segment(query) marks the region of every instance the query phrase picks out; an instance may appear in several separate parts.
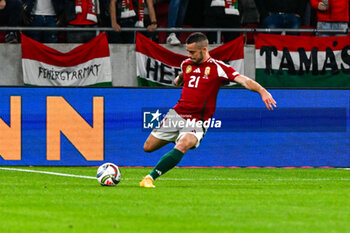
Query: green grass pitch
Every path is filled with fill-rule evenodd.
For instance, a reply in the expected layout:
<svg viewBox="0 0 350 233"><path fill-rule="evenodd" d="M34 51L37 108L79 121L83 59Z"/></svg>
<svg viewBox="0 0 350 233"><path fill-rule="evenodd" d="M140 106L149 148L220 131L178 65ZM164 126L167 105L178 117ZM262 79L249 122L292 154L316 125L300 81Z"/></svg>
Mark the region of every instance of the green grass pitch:
<svg viewBox="0 0 350 233"><path fill-rule="evenodd" d="M0 232L6 233L15 232L51 233L74 232L123 232L147 233L184 232L213 232L217 233L228 232L262 232L271 233L275 232L312 233L350 232L350 170L333 169L219 169L199 168L195 169L181 168L174 169L157 180L155 189L138 188L138 185L143 176L149 172L150 168L121 168L123 179L117 187L101 187L96 180L16 171L0 170ZM18 168L90 176L95 176L97 168L91 167L16 167Z"/></svg>

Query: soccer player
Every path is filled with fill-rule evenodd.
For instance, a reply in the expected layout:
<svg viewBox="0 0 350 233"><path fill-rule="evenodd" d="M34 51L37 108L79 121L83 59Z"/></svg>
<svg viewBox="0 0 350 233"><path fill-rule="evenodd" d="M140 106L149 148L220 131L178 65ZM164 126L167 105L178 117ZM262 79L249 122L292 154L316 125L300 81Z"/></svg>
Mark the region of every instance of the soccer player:
<svg viewBox="0 0 350 233"><path fill-rule="evenodd" d="M190 35L186 41L186 47L189 58L183 61L181 65L182 73L173 82L178 86L183 85L182 93L180 99L173 109L170 109L162 122L160 129L153 130L147 139L143 148L145 152L152 152L162 147L171 142L175 142L175 147L161 158L158 163L154 168L140 183L140 187L155 188L153 181L177 165L188 150L198 147L206 132L206 128L196 124L186 124L186 122L193 121L207 121L213 116L216 105L216 99L220 86L227 81L233 81L252 91L258 92L269 111L276 107L276 102L268 91L255 81L245 76L241 75L233 68L218 60L211 58L208 51L208 39L204 34L196 32ZM173 121L182 122L173 127L165 127L173 124L169 124L169 121Z"/></svg>

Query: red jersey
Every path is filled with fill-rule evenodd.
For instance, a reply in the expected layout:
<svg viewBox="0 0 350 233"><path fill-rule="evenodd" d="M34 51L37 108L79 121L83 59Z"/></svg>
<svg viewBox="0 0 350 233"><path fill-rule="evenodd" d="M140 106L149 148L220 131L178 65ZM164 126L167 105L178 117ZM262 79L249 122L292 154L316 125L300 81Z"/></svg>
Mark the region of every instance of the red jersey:
<svg viewBox="0 0 350 233"><path fill-rule="evenodd" d="M180 99L173 109L185 119L207 120L212 117L215 111L217 94L221 85L226 81L234 81L235 77L240 75L234 68L222 62L212 58L210 58L206 61L197 65L193 64L190 59L186 59L181 65L183 76L183 80L184 82L182 92Z"/></svg>

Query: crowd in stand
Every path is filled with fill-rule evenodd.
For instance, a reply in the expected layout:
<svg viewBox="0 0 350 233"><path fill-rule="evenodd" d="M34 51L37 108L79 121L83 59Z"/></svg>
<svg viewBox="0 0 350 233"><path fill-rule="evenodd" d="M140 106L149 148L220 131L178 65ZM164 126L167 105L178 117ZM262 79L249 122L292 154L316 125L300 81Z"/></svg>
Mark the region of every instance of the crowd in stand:
<svg viewBox="0 0 350 233"><path fill-rule="evenodd" d="M310 27L320 29L347 29L349 21L349 0L0 0L0 26L21 27L110 27L115 30L108 33L109 43L134 43L134 32L123 31L123 27L136 27L147 28L146 36L160 43L167 43L173 45L178 45L183 41L180 33L156 33L155 29L159 27L177 28L184 27L225 28L257 27L266 28L297 28ZM24 31L27 36L44 43L66 42L71 43L85 43L96 35L96 31L70 31L66 32L54 31L33 31ZM18 31L7 31L2 34L6 43L17 43L19 39ZM224 32L222 36L222 41L227 42L239 36L241 32ZM217 39L215 32L207 32L210 43L215 43ZM329 33L318 33L317 36L323 36L334 35Z"/></svg>

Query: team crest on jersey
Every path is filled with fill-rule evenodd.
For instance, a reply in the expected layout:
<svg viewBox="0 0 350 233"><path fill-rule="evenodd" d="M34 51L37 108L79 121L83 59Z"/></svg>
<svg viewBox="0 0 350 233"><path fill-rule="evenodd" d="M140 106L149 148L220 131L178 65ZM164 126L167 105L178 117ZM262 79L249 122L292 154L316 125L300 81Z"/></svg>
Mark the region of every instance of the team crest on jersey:
<svg viewBox="0 0 350 233"><path fill-rule="evenodd" d="M205 79L209 79L209 77L208 77L210 73L210 67L206 67L205 69L205 73L203 77Z"/></svg>
<svg viewBox="0 0 350 233"><path fill-rule="evenodd" d="M187 74L191 72L192 70L192 66L190 65L189 64L186 68L186 72Z"/></svg>
<svg viewBox="0 0 350 233"><path fill-rule="evenodd" d="M210 72L210 67L206 67L205 70L205 75L208 76L209 76Z"/></svg>

